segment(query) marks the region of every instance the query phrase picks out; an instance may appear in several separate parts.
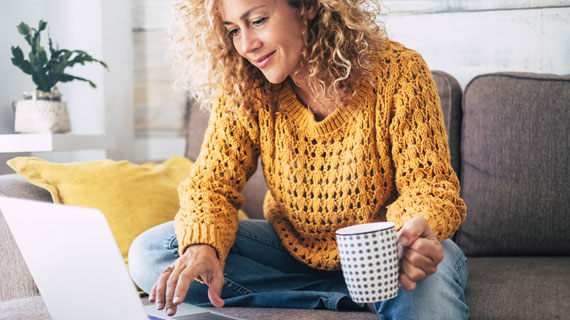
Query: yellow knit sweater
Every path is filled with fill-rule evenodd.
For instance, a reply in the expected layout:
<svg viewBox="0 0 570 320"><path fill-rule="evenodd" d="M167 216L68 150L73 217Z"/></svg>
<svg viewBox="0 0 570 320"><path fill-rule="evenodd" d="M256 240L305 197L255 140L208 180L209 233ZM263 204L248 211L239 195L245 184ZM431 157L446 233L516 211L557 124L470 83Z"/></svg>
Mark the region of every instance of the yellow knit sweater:
<svg viewBox="0 0 570 320"><path fill-rule="evenodd" d="M338 108L322 121L317 122L311 112L298 99L290 86L284 86L279 95L279 106L265 105L253 118L242 112L229 112L223 100L213 111L201 152L188 178L179 187L180 209L174 221L181 252L190 244L208 244L215 248L223 263L234 240L238 222L237 209L244 203L240 192L248 179L256 170L257 158L261 156L264 174L270 190L265 199L264 212L287 249L295 258L314 268L328 270L339 269L338 251L335 241L335 230L351 225L386 220L394 222L398 229L413 216L423 216L440 240L450 237L465 218L465 205L459 196L459 182L451 167L447 139L437 91L428 68L419 54L391 41L379 61L375 74L361 77L356 94L348 104Z"/></svg>

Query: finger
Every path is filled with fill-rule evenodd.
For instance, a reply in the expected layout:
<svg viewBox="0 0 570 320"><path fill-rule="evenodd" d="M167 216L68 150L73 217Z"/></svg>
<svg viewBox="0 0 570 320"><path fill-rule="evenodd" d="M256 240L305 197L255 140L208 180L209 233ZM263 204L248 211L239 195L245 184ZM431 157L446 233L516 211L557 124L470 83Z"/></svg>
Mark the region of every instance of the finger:
<svg viewBox="0 0 570 320"><path fill-rule="evenodd" d="M164 270L162 274L159 277L155 285L156 287L155 293L156 307L158 310L162 310L164 308L165 302L166 291L168 278L174 267L170 266L168 268Z"/></svg>
<svg viewBox="0 0 570 320"><path fill-rule="evenodd" d="M155 301L156 293L157 283L155 283L152 288L149 294L149 302L150 302L154 303Z"/></svg>
<svg viewBox="0 0 570 320"><path fill-rule="evenodd" d="M398 260L402 260L402 259L404 256L405 250L401 243L397 243L397 248Z"/></svg>
<svg viewBox="0 0 570 320"><path fill-rule="evenodd" d="M427 274L434 274L437 270L437 264L433 260L426 256L410 248L405 251L405 261L418 268L422 270Z"/></svg>
<svg viewBox="0 0 570 320"><path fill-rule="evenodd" d="M415 266L406 259L403 259L401 263L401 267L402 273L406 275L409 279L415 282L416 282L420 281L424 279L429 275L423 270Z"/></svg>
<svg viewBox="0 0 570 320"><path fill-rule="evenodd" d="M174 294L173 303L177 305L181 304L184 300L192 282L197 276L196 272L191 268L185 268L180 274L178 279L178 283Z"/></svg>
<svg viewBox="0 0 570 320"><path fill-rule="evenodd" d="M408 248L424 256L432 261L436 265L440 263L443 259L444 256L442 244L437 240L433 240L424 238L419 238Z"/></svg>
<svg viewBox="0 0 570 320"><path fill-rule="evenodd" d="M167 315L172 316L176 313L177 305L173 303L174 294L179 280L179 276L183 270L183 268L179 267L172 270L168 278L165 298L166 304L166 311Z"/></svg>
<svg viewBox="0 0 570 320"><path fill-rule="evenodd" d="M406 291L410 291L414 290L416 286L416 282L413 281L409 279L404 273L400 274L399 279L400 283L402 286Z"/></svg>
<svg viewBox="0 0 570 320"><path fill-rule="evenodd" d="M224 306L224 301L221 297L222 288L224 283L224 277L222 271L217 271L219 272L214 273L213 277L210 279L209 283L208 296L211 303L216 307L220 308Z"/></svg>
<svg viewBox="0 0 570 320"><path fill-rule="evenodd" d="M427 236L432 233L424 217L417 216L408 221L403 227L400 231L399 242L404 246L408 246L412 244L417 239L423 236Z"/></svg>

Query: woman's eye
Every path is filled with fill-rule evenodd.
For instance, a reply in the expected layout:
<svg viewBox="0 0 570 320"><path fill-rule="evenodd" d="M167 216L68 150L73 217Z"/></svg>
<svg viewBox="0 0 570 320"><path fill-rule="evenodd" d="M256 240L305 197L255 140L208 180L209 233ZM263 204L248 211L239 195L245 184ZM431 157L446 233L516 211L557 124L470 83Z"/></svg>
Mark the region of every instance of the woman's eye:
<svg viewBox="0 0 570 320"><path fill-rule="evenodd" d="M267 18L265 17L258 19L252 21L252 25L260 25L264 22L265 22Z"/></svg>
<svg viewBox="0 0 570 320"><path fill-rule="evenodd" d="M236 35L238 31L238 30L239 29L236 28L228 30L228 33L229 37L232 37Z"/></svg>

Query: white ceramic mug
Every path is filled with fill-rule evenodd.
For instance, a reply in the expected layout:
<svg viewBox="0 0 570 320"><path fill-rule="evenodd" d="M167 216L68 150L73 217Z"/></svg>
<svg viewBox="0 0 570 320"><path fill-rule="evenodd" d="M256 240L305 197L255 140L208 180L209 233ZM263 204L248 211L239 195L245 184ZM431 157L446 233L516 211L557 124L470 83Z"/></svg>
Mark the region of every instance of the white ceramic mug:
<svg viewBox="0 0 570 320"><path fill-rule="evenodd" d="M390 222L378 222L356 225L336 230L336 239L344 278L353 301L359 303L369 303L387 300L396 297L399 285L398 278L399 265L397 249L397 238L394 224Z"/></svg>

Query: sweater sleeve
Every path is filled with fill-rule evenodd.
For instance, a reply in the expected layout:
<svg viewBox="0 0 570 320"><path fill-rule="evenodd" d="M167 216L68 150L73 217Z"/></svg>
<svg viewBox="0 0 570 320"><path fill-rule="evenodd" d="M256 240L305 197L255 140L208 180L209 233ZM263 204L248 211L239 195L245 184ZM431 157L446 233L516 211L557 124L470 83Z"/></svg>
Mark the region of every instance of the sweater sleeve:
<svg viewBox="0 0 570 320"><path fill-rule="evenodd" d="M248 178L255 172L259 153L259 147L257 125L255 119L238 110L234 111L229 111L222 97L218 106L212 111L199 156L192 167L189 177L182 182L178 188L180 207L174 221L175 231L179 244L179 253L182 255L187 247L193 244L206 244L211 246L216 250L222 266L234 241L238 223L237 209L243 204L243 197L241 192Z"/></svg>
<svg viewBox="0 0 570 320"><path fill-rule="evenodd" d="M395 170L395 182L399 197L387 207L387 220L394 222L398 230L409 220L416 216L423 216L438 239L443 240L453 235L465 217L466 207L459 194L460 188L458 179L451 166L448 142L437 90L427 66L419 54L412 52L408 61L401 66L401 71L396 85L389 130L393 163Z"/></svg>

